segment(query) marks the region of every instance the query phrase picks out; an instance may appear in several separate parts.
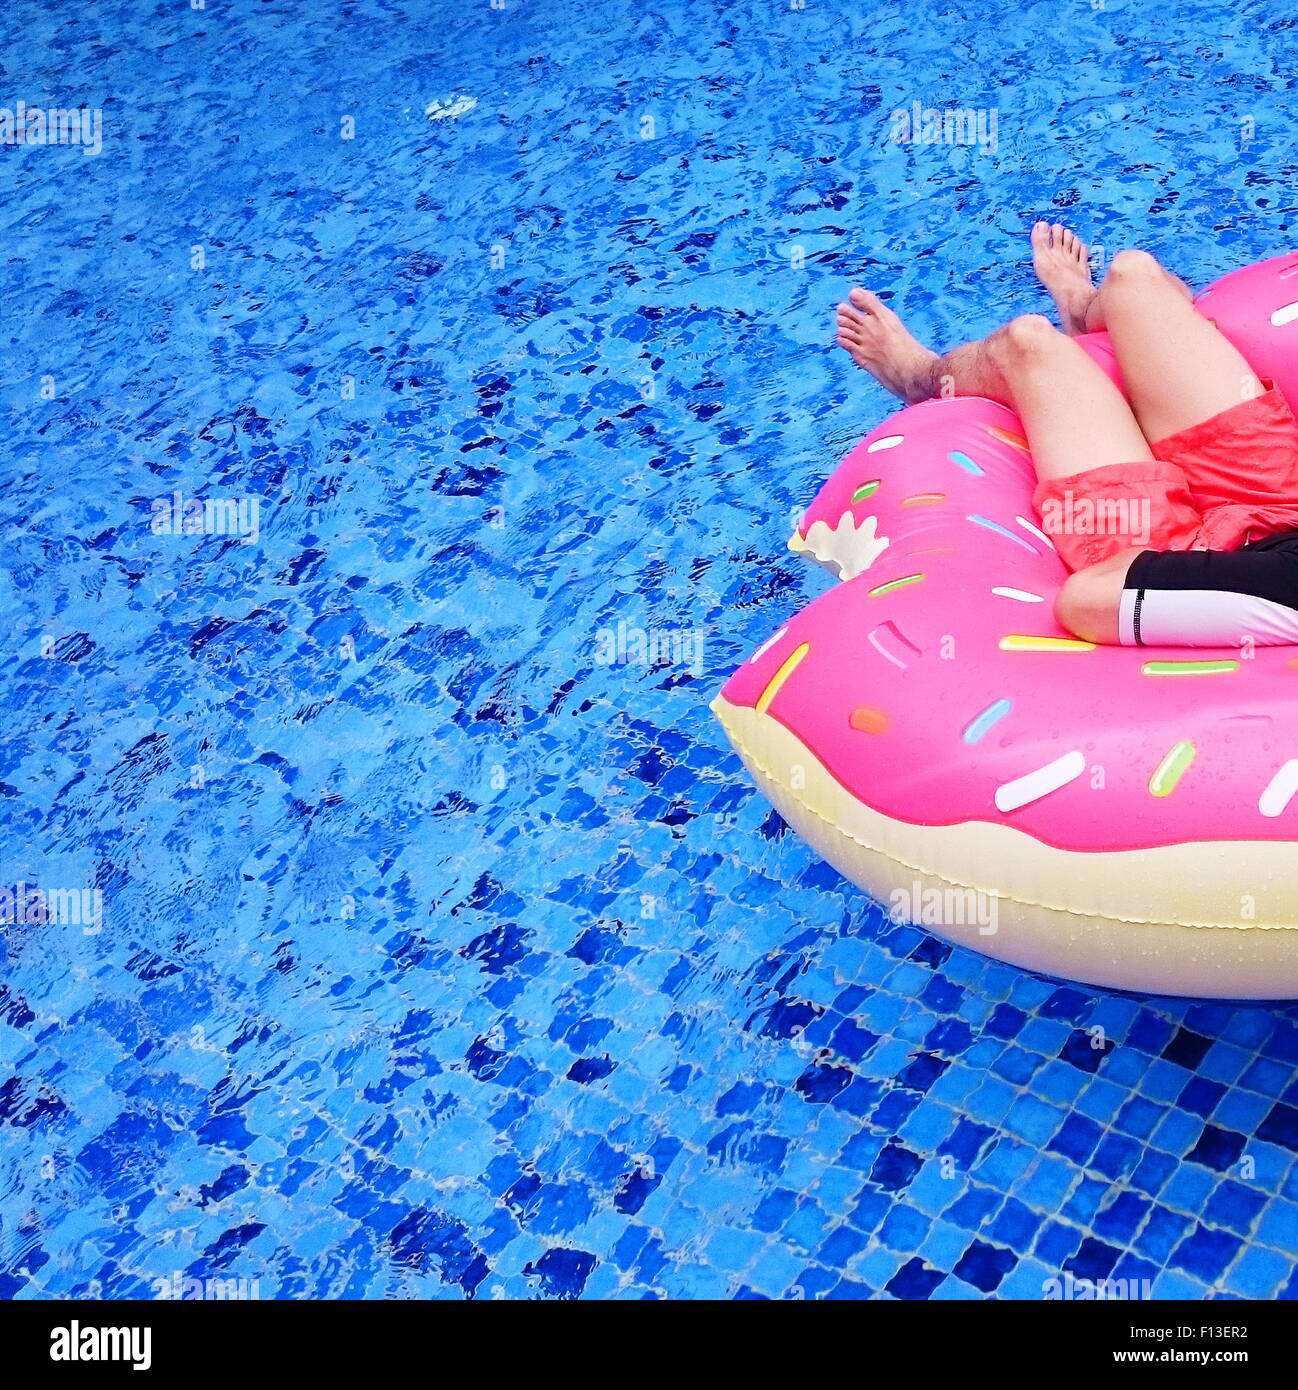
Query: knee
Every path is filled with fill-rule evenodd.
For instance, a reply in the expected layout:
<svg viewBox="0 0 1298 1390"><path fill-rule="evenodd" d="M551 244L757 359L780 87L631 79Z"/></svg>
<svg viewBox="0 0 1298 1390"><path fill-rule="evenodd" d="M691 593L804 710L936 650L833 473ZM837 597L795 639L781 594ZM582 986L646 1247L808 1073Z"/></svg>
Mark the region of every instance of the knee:
<svg viewBox="0 0 1298 1390"><path fill-rule="evenodd" d="M1122 586L1122 576L1107 565L1098 565L1069 575L1056 596L1054 608L1056 621L1075 636L1085 641L1110 644L1118 642L1118 611Z"/></svg>
<svg viewBox="0 0 1298 1390"><path fill-rule="evenodd" d="M1014 318L991 338L991 346L996 357L1002 364L1018 364L1043 357L1059 343L1065 341L1064 337L1045 317L1038 315L1022 315Z"/></svg>
<svg viewBox="0 0 1298 1390"><path fill-rule="evenodd" d="M1164 272L1156 257L1146 251L1135 249L1125 249L1116 253L1106 273L1104 284L1110 286L1133 283L1137 284L1162 279Z"/></svg>

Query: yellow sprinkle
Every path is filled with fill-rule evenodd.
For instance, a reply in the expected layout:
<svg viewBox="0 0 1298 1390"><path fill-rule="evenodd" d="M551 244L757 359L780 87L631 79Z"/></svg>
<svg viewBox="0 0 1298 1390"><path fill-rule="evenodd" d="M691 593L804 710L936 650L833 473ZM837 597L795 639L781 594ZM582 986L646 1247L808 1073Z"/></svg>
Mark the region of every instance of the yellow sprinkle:
<svg viewBox="0 0 1298 1390"><path fill-rule="evenodd" d="M755 709L758 714L764 714L785 682L807 654L809 650L809 643L803 643L797 647L783 663L769 681L755 705Z"/></svg>
<svg viewBox="0 0 1298 1390"><path fill-rule="evenodd" d="M1156 661L1144 663L1141 673L1152 676L1173 676L1221 673L1235 671L1238 667L1238 660L1220 660L1218 661Z"/></svg>
<svg viewBox="0 0 1298 1390"><path fill-rule="evenodd" d="M1172 746L1151 777L1149 783L1149 790L1155 797L1165 797L1173 791L1196 755L1196 749L1193 743L1183 740Z"/></svg>
<svg viewBox="0 0 1298 1390"><path fill-rule="evenodd" d="M1044 636L1022 635L1007 635L1000 640L999 645L1000 649L1010 651L1054 652L1059 651L1089 651L1094 649L1095 644L1075 639L1057 638Z"/></svg>

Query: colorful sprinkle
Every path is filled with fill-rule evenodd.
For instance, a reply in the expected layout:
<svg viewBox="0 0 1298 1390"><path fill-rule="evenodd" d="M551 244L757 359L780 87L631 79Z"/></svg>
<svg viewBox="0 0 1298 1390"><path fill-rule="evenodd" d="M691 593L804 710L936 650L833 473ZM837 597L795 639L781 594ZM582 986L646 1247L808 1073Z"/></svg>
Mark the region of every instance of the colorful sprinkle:
<svg viewBox="0 0 1298 1390"><path fill-rule="evenodd" d="M999 640L1000 650L1013 651L1048 652L1090 651L1095 649L1095 644L1076 639L1029 635L1008 635Z"/></svg>
<svg viewBox="0 0 1298 1390"><path fill-rule="evenodd" d="M1045 602L1044 597L1010 587L994 587L991 592L995 595L1008 598L1023 602Z"/></svg>
<svg viewBox="0 0 1298 1390"><path fill-rule="evenodd" d="M948 454L949 459L966 471L975 476L983 476L985 470L966 454L960 451L954 451Z"/></svg>
<svg viewBox="0 0 1298 1390"><path fill-rule="evenodd" d="M1173 745L1150 778L1149 790L1155 797L1165 797L1173 791L1196 755L1195 745L1188 741L1182 740Z"/></svg>
<svg viewBox="0 0 1298 1390"><path fill-rule="evenodd" d="M872 495L877 491L881 484L879 480L871 480L858 487L852 495L851 501L855 504L866 499Z"/></svg>
<svg viewBox="0 0 1298 1390"><path fill-rule="evenodd" d="M1016 515L1015 521L1041 540L1052 549L1056 549L1053 540L1033 523L1024 517Z"/></svg>
<svg viewBox="0 0 1298 1390"><path fill-rule="evenodd" d="M863 706L853 710L849 718L849 724L852 729L857 731L875 734L883 733L887 728L890 720L886 713L875 708Z"/></svg>
<svg viewBox="0 0 1298 1390"><path fill-rule="evenodd" d="M885 638L905 649L907 653L917 656L922 655L922 650L903 635L893 622L887 620L867 634L867 639L878 652L893 664L903 669L907 668L908 662L886 648L882 639Z"/></svg>
<svg viewBox="0 0 1298 1390"><path fill-rule="evenodd" d="M1278 278L1291 278L1298 273L1298 260L1296 260L1278 272Z"/></svg>
<svg viewBox="0 0 1298 1390"><path fill-rule="evenodd" d="M895 579L880 585L868 591L868 596L877 597L924 580L926 576L920 573Z"/></svg>
<svg viewBox="0 0 1298 1390"><path fill-rule="evenodd" d="M1039 554L1036 548L1029 543L997 523L981 516L970 514L966 519L991 530L1010 540L1026 549L1031 553L1035 555Z"/></svg>
<svg viewBox="0 0 1298 1390"><path fill-rule="evenodd" d="M764 714L785 682L809 652L809 643L802 643L790 655L771 678L755 705L756 714Z"/></svg>
<svg viewBox="0 0 1298 1390"><path fill-rule="evenodd" d="M871 453L892 448L902 444L905 436L899 435L893 435L884 437L871 443L867 447L866 452Z"/></svg>
<svg viewBox="0 0 1298 1390"><path fill-rule="evenodd" d="M1270 321L1273 326L1280 327L1284 326L1298 318L1298 302L1293 302L1274 311L1270 317Z"/></svg>
<svg viewBox="0 0 1298 1390"><path fill-rule="evenodd" d="M1215 661L1154 661L1145 663L1142 667L1142 673L1151 676L1176 676L1220 673L1236 671L1239 664L1237 660L1217 660Z"/></svg>
<svg viewBox="0 0 1298 1390"><path fill-rule="evenodd" d="M1081 750L1074 750L1048 764L999 787L995 794L995 806L1003 813L1010 812L1060 789L1080 776L1085 771L1085 759Z"/></svg>
<svg viewBox="0 0 1298 1390"><path fill-rule="evenodd" d="M940 503L946 500L943 493L915 494L902 500L901 506L909 506Z"/></svg>
<svg viewBox="0 0 1298 1390"><path fill-rule="evenodd" d="M749 659L750 664L755 663L787 633L788 628L787 623L758 648Z"/></svg>
<svg viewBox="0 0 1298 1390"><path fill-rule="evenodd" d="M990 705L974 718L965 729L962 735L963 741L969 744L975 744L996 724L1002 720L1012 709L1012 702L1008 699L1002 698Z"/></svg>
<svg viewBox="0 0 1298 1390"><path fill-rule="evenodd" d="M911 558L923 555L948 554L958 553L956 547L931 547L907 552L907 558Z"/></svg>
<svg viewBox="0 0 1298 1390"><path fill-rule="evenodd" d="M988 433L997 441L1008 444L1025 452L1029 452L1028 440L1019 435L991 425L988 429Z"/></svg>
<svg viewBox="0 0 1298 1390"><path fill-rule="evenodd" d="M1291 759L1281 766L1270 781L1260 797L1258 805L1259 812L1265 817L1277 817L1285 810L1298 788L1298 759Z"/></svg>

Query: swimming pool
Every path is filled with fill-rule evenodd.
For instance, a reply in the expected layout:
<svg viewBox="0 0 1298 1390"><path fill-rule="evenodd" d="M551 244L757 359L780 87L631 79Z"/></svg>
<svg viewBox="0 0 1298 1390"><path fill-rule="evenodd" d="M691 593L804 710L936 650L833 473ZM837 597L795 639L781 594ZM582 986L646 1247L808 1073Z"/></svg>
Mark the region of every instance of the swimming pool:
<svg viewBox="0 0 1298 1390"><path fill-rule="evenodd" d="M318 11L282 3L65 12L22 0L5 8L6 100L102 110L103 148L4 147L5 475L5 886L67 890L82 919L7 927L1 1011L2 1294L15 1298L201 1296L372 1298L1040 1298L1049 1279L1148 1279L1154 1297L1288 1296L1298 1227L1298 1012L1130 998L1037 979L892 923L803 847L750 788L706 706L729 669L822 585L784 546L790 517L889 403L827 347L832 306L848 282L891 288L919 335L944 342L986 331L1011 308L1043 310L1025 252L1031 218L1054 211L1105 248L1138 240L1196 283L1291 244L1293 30L1254 3L1182 5L1173 34L1155 6L925 9L755 3L568 6L359 0ZM890 113L913 106L975 110L995 144L896 144ZM192 500L233 504L187 532Z"/></svg>

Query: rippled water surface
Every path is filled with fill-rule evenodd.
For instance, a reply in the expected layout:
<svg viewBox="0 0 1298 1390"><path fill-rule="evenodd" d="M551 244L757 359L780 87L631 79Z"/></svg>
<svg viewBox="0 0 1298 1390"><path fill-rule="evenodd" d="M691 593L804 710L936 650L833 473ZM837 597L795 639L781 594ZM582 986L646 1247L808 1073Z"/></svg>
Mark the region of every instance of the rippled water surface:
<svg viewBox="0 0 1298 1390"><path fill-rule="evenodd" d="M889 6L757 3L369 0L68 6L11 0L0 13L0 101L102 109L103 149L0 146L5 702L0 778L6 884L86 889L100 923L14 923L0 937L0 1290L11 1297L148 1297L188 1280L237 1279L259 1297L1037 1297L1052 1276L1149 1278L1156 1297L1273 1296L1291 1289L1298 1196L1298 1030L1293 1009L1135 1000L1037 979L895 925L809 852L754 793L705 707L726 673L824 584L784 549L789 517L889 403L826 347L831 305L853 281L890 291L919 334L942 345L1044 304L1023 252L1031 218L1056 213L1101 246L1146 245L1195 283L1292 244L1294 23L1264 4ZM891 112L915 102L996 112L997 149L892 144ZM174 496L257 502L255 536L159 534L154 503ZM667 642L666 663L640 664L637 632Z"/></svg>

